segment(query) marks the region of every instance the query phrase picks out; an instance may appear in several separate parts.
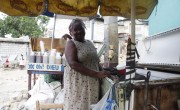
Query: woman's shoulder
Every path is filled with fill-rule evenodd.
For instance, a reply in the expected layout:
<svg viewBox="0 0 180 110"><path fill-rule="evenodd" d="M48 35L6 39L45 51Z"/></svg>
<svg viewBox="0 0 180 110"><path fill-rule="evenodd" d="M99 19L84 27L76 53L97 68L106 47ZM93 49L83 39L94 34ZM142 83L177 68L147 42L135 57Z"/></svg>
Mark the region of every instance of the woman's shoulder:
<svg viewBox="0 0 180 110"><path fill-rule="evenodd" d="M93 45L93 42L90 40L86 40L86 42Z"/></svg>
<svg viewBox="0 0 180 110"><path fill-rule="evenodd" d="M92 41L87 39L85 39L86 42L91 43L92 43Z"/></svg>
<svg viewBox="0 0 180 110"><path fill-rule="evenodd" d="M74 41L72 40L68 40L66 43L66 47L70 47L75 45Z"/></svg>

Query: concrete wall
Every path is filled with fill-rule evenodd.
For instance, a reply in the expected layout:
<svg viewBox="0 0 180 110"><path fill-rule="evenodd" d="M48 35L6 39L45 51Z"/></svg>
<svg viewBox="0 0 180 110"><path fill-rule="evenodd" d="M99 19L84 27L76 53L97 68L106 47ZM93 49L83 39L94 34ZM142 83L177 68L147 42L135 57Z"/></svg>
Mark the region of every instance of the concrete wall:
<svg viewBox="0 0 180 110"><path fill-rule="evenodd" d="M2 38L1 40L0 38L0 66L5 62L6 58L9 58L10 61L15 59L16 56L16 60L20 60L19 59L21 55L22 53L26 61L26 56L27 48L29 44L29 41L24 41L20 39L18 40L13 40L13 38L11 39Z"/></svg>

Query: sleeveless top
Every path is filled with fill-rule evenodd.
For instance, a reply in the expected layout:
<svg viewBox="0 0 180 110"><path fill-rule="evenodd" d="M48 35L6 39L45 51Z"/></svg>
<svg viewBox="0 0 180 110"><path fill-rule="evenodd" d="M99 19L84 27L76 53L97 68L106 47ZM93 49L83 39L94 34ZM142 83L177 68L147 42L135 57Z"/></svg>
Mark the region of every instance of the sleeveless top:
<svg viewBox="0 0 180 110"><path fill-rule="evenodd" d="M70 67L67 62L67 66L65 67L64 76L64 85L65 95L64 106L64 110L90 110L90 105L95 104L98 102L99 94L99 82L98 78L88 76L84 74L82 74L70 68ZM77 49L77 54L78 60L81 64L90 69L97 71L99 71L99 59L97 55L96 49L90 40L85 40L85 42L80 42L73 40L72 40L74 43Z"/></svg>

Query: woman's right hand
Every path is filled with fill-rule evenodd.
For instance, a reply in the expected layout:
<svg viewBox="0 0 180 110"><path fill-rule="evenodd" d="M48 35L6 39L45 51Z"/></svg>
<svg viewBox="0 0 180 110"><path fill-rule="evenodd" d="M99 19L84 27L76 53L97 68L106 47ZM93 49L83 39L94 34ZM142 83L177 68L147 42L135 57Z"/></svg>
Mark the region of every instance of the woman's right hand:
<svg viewBox="0 0 180 110"><path fill-rule="evenodd" d="M100 71L97 73L97 77L100 78L110 77L111 73L110 75L110 72L103 70L104 71Z"/></svg>

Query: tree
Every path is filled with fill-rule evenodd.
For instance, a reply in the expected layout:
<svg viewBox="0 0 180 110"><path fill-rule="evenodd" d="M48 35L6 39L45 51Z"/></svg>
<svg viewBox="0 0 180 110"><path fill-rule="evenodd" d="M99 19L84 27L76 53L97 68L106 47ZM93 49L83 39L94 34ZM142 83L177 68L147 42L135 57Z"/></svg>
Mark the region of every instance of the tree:
<svg viewBox="0 0 180 110"><path fill-rule="evenodd" d="M4 21L0 19L0 37L4 37L5 35L5 27L3 22Z"/></svg>
<svg viewBox="0 0 180 110"><path fill-rule="evenodd" d="M0 37L5 37L6 34L12 34L12 37L18 38L19 37L28 35L30 37L42 37L44 33L44 32L46 29L46 27L49 21L49 18L44 16L32 17L24 17L26 16L21 17L17 17L7 16L4 20L0 19Z"/></svg>

